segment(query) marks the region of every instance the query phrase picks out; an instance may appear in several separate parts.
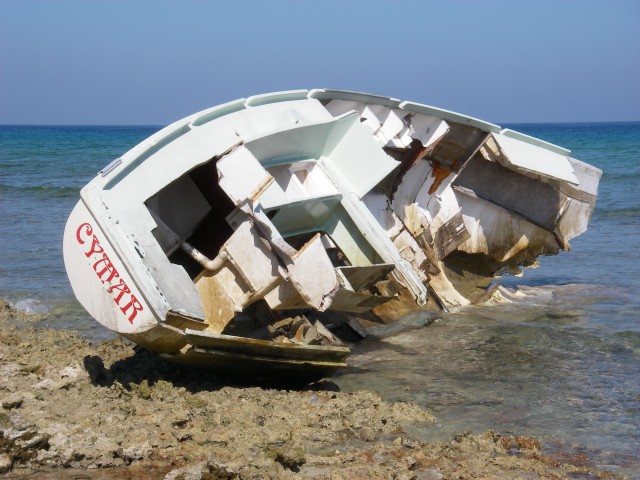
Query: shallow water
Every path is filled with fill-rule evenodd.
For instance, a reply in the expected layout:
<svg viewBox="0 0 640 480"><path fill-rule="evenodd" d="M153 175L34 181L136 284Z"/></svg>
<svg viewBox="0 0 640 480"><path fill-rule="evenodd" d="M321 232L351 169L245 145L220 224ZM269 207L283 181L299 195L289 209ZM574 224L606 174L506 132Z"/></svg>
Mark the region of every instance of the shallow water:
<svg viewBox="0 0 640 480"><path fill-rule="evenodd" d="M524 277L503 279L511 288L520 285L523 294L512 303L467 309L459 313L442 315L427 327L431 317L417 313L356 346L348 369L334 380L345 390L363 388L376 390L390 400L414 400L431 408L441 421L429 434L446 438L462 430L482 431L488 429L540 437L550 451L567 451L585 455L592 463L633 476L640 467L640 303L638 299L640 262L640 122L623 124L515 125L510 127L572 149L572 156L604 169L597 205L588 232L571 241L572 251L541 259L539 268L526 270ZM0 127L0 296L26 312L45 314L41 326L77 329L92 340L114 336L91 319L74 299L62 264L61 241L65 220L78 199L78 192L99 170L160 127Z"/></svg>
<svg viewBox="0 0 640 480"><path fill-rule="evenodd" d="M343 390L372 389L390 400L415 401L431 409L439 421L438 428L428 434L444 440L461 431L481 432L491 428L500 432L539 437L550 450L587 454L594 465L614 465L608 469L615 471L621 468L628 474L640 467L640 329L630 330L621 325L604 326L599 321L608 305L625 304L627 294L597 285L572 284L522 289L527 293L513 303L470 308L461 313L443 315L427 326L419 326L426 321L424 315L413 315L404 320L405 329L360 343L352 357L349 368L334 380Z"/></svg>

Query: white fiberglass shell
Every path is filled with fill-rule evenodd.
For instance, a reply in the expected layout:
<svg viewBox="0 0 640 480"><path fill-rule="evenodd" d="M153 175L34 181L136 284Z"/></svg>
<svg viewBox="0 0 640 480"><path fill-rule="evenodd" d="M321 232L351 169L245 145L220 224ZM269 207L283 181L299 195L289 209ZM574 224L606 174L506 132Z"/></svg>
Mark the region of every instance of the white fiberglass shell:
<svg viewBox="0 0 640 480"><path fill-rule="evenodd" d="M207 313L193 275L171 259L208 219L218 215L218 197L208 196L206 182L221 188L232 205L221 220L232 231L253 232L250 225L241 226L249 214L264 232L271 247L260 249L267 269L254 289L250 275L239 272L249 289L229 306L236 311L259 296L274 306L298 305L281 280L291 278L298 287L306 282L303 260L313 267L310 251L339 248L353 270L337 268L337 283L329 276L325 282L337 307L363 311L379 300L357 296L346 276L375 279L376 273L393 271L396 279L406 287L418 305L428 301L428 277L445 290L453 288L444 273L425 275L423 266L427 260L418 243L422 237L434 245L438 262L459 246L475 254L488 236L469 240L461 234L484 231L463 208L481 201L460 198L460 194L479 196L466 185L453 184L470 159L479 162L479 151L492 135L497 146L485 151L488 161L519 173L524 170L547 182L566 182L579 191L580 184L566 150L464 115L411 102L359 93L317 89L274 93L237 100L191 115L154 134L108 166L81 191L81 200L66 226L64 245L65 264L76 296L89 312L108 328L129 336L156 329L171 316L173 328L194 328L206 323ZM309 253L283 273L276 257L289 249L284 239L314 232L325 234L309 242ZM416 157L413 164L398 159L397 152L417 151L423 156L441 147L442 159L430 164ZM327 291L298 291L313 308L330 308ZM466 304L456 291L441 294L439 304ZM578 234L585 225L565 220L567 232ZM573 208L588 216L592 204L585 200ZM114 278L126 283L128 299L113 285ZM94 234L105 252L90 249ZM197 177L193 173L210 167L209 176ZM563 209L552 219L562 227ZM222 272L232 281L239 273ZM231 255L237 244L229 243L226 248ZM395 185L388 182L395 174L399 177ZM562 238L562 230L548 235Z"/></svg>

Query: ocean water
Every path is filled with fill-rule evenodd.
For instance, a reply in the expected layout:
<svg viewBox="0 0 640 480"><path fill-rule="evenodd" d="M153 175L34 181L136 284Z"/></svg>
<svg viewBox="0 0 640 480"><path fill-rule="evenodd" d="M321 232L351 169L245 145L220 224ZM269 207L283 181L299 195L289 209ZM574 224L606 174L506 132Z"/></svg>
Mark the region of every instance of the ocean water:
<svg viewBox="0 0 640 480"><path fill-rule="evenodd" d="M426 315L410 315L399 325L379 331L355 347L348 369L333 379L344 390L363 388L379 391L388 400L417 401L432 409L441 422L429 428L429 436L448 438L455 432L494 430L538 437L560 459L569 454L611 471L634 477L640 466L640 146L640 122L596 124L518 124L512 128L571 149L574 157L603 169L596 208L588 232L571 241L572 251L541 259L538 269L527 269L523 277L503 278L503 285L519 290L513 303L467 309L460 313L441 315L432 324ZM43 314L40 326L75 329L93 340L114 336L90 318L74 299L64 271L61 246L65 220L78 199L78 192L100 169L161 127L0 126L0 296L24 311Z"/></svg>
<svg viewBox="0 0 640 480"><path fill-rule="evenodd" d="M106 165L162 127L22 126L0 126L0 296L22 310L30 313L47 314L43 326L77 329L92 338L111 338L113 334L94 321L75 300L65 273L62 255L62 238L66 220L79 198L79 190L86 184Z"/></svg>

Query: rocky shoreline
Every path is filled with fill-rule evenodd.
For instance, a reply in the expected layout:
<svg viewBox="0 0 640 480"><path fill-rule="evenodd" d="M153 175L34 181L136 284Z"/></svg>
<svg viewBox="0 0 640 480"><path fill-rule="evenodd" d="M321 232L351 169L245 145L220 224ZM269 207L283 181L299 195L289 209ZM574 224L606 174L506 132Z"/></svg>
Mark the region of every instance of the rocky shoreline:
<svg viewBox="0 0 640 480"><path fill-rule="evenodd" d="M420 406L409 403L391 403L368 391L345 393L329 380L299 389L249 385L221 378L207 371L190 369L170 363L144 351L137 351L118 339L93 344L68 331L36 329L39 318L23 314L0 300L0 473L10 478L67 478L73 473L78 478L222 479L226 478L429 479L452 478L610 478L583 465L560 463L545 455L535 438L504 436L491 431L477 436L462 432L447 442L434 442L410 433L414 425L434 422L434 417Z"/></svg>

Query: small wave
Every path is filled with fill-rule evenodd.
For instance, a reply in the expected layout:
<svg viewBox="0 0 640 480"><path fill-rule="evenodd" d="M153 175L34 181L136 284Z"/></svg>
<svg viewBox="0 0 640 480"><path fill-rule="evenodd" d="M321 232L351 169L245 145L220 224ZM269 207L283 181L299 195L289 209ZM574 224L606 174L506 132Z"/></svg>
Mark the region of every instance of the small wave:
<svg viewBox="0 0 640 480"><path fill-rule="evenodd" d="M36 299L30 298L23 298L9 303L12 307L24 313L31 315L43 315L49 313L50 309L47 305Z"/></svg>
<svg viewBox="0 0 640 480"><path fill-rule="evenodd" d="M627 292L622 291L618 288L598 284L576 283L547 283L535 285L520 285L500 286L497 290L497 303L504 300L505 303L554 306L563 305L568 306L578 304L583 305L606 302L623 303L627 302Z"/></svg>
<svg viewBox="0 0 640 480"><path fill-rule="evenodd" d="M624 331L618 332L613 336L617 339L627 348L631 349L636 355L640 355L640 331L626 330Z"/></svg>
<svg viewBox="0 0 640 480"><path fill-rule="evenodd" d="M79 187L62 186L64 187L46 185L32 186L15 186L0 184L0 193L12 195L15 194L25 194L43 198L73 198L79 195Z"/></svg>
<svg viewBox="0 0 640 480"><path fill-rule="evenodd" d="M594 213L594 218L599 219L614 219L627 218L632 217L640 219L640 207L624 207L626 208L608 209L597 209Z"/></svg>
<svg viewBox="0 0 640 480"><path fill-rule="evenodd" d="M640 172L631 172L627 171L623 173L612 173L604 172L603 177L604 181L628 181L632 182L640 179Z"/></svg>

